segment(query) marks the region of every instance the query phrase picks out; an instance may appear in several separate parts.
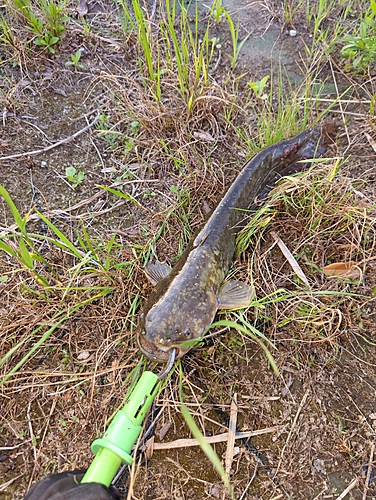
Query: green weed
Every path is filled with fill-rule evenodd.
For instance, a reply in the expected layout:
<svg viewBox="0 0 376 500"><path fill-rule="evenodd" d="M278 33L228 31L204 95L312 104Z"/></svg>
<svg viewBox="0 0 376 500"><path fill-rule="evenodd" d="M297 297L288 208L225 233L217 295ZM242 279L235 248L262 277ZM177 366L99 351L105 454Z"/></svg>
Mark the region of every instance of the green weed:
<svg viewBox="0 0 376 500"><path fill-rule="evenodd" d="M369 9L365 17L361 22L359 26L352 35L348 34L343 37L346 44L341 51L342 56L350 61L346 69L351 69L356 73L368 73L370 66L375 65L376 55L376 23L375 19L376 13L376 0L371 0Z"/></svg>
<svg viewBox="0 0 376 500"><path fill-rule="evenodd" d="M142 74L144 78L143 83L155 100L159 103L165 90L169 87L168 83L171 78L177 79L180 96L186 104L189 112L191 112L194 99L204 91L209 86L209 68L213 60L215 52L220 48L220 42L217 37L210 35L211 28L221 17L226 18L233 43L233 52L230 56L233 68L236 64L239 52L245 39L239 43L239 26L235 27L231 17L219 1L214 2L204 27L200 22L197 3L193 15L189 15L188 10L183 3L176 0L168 0L160 7L157 28L155 22L151 23L148 17L147 10L143 9L139 0L132 0L133 14L125 2L121 0L121 4L123 11L122 17L127 20L126 29L130 27L137 30L137 36L139 51L138 63Z"/></svg>
<svg viewBox="0 0 376 500"><path fill-rule="evenodd" d="M66 61L65 65L68 66L73 66L76 70L79 68L84 68L84 66L80 61L82 54L81 50L77 50L74 54L72 53L70 57L71 57L71 60L70 61Z"/></svg>
<svg viewBox="0 0 376 500"><path fill-rule="evenodd" d="M225 10L224 12L228 25L231 37L232 43L232 47L233 51L232 54L227 54L231 61L231 67L234 71L239 55L240 51L244 44L252 33L247 34L240 42L239 40L239 36L240 20L236 27L230 14Z"/></svg>
<svg viewBox="0 0 376 500"><path fill-rule="evenodd" d="M359 261L364 253L368 254L373 249L374 220L368 212L373 207L365 208L357 205L352 186L343 178L338 176L339 169L343 169L343 160L330 163L324 171L315 160L310 171L282 180L270 194L269 199L261 209L250 215L248 227L237 238L237 251L241 254L248 248L252 249L250 260L250 279L256 290L256 294L263 297L250 303L258 322L267 322L275 325L276 331L288 328L289 338L304 342L325 343L330 344L335 353L338 346L337 338L343 327L343 319L348 311L349 296L353 300L362 300L357 291L358 281L342 280L332 281L319 279L323 274L322 267L331 262L340 262L350 260ZM284 230L288 236L288 246L294 250L293 255L302 268L310 284L310 292L301 288L292 271L289 279L290 289L274 289L278 282L278 271L274 261L279 252L273 252L268 231L276 226L280 237L284 239ZM342 246L346 247L347 242L352 249L351 254L343 254ZM265 252L265 240L268 241L266 253L270 254L259 263L260 256ZM261 293L257 291L257 283L264 282ZM352 322L357 323L354 317Z"/></svg>
<svg viewBox="0 0 376 500"><path fill-rule="evenodd" d="M35 329L9 350L0 360L0 367L13 358L18 356L24 346L30 339L35 341L22 358L12 369L8 370L5 376L0 381L0 387L6 383L15 374L21 369L24 365L46 342L55 331L74 314L80 309L95 301L111 292L112 288L105 288L102 291L87 299L82 301L74 306L66 308L55 314L47 324L43 324ZM36 340L40 334L48 324L53 324Z"/></svg>
<svg viewBox="0 0 376 500"><path fill-rule="evenodd" d="M0 249L10 256L18 261L21 265L25 267L38 283L45 287L49 286L48 280L40 274L42 273L36 269L39 263L48 264L44 258L36 249L34 243L31 238L26 229L28 215L22 217L6 189L2 186L0 186L0 194L8 206L13 216L18 232L13 232L13 233L0 236Z"/></svg>
<svg viewBox="0 0 376 500"><path fill-rule="evenodd" d="M264 353L267 358L269 363L276 375L278 375L279 371L276 363L268 347L268 346L276 350L276 346L259 330L255 327L247 320L245 316L240 314L232 313L237 321L221 320L217 321L210 326L210 329L218 327L227 327L235 330L250 338L256 342L262 349Z"/></svg>
<svg viewBox="0 0 376 500"><path fill-rule="evenodd" d="M250 92L248 103L248 107L252 109L257 120L252 131L247 130L244 126L237 128L236 132L240 140L247 145L248 150L255 153L268 146L284 139L295 135L306 128L312 115L312 112L319 102L319 95L308 101L302 103L302 95L307 96L311 95L311 86L308 81L301 89L293 89L287 82L283 82L281 74L275 86L275 78L271 77L270 89L268 96L263 92L269 77L265 77L259 82L249 82ZM258 96L255 103L254 100L254 95ZM289 87L289 92L286 92L286 87Z"/></svg>
<svg viewBox="0 0 376 500"><path fill-rule="evenodd" d="M322 27L323 22L327 19L331 12L333 8L338 2L335 0L318 0L318 2L312 2L308 1L306 5L306 19L309 25L313 20L313 37L316 42L318 41L320 31Z"/></svg>
<svg viewBox="0 0 376 500"><path fill-rule="evenodd" d="M0 16L0 42L15 49L16 47L16 43L14 35L14 31L10 23L5 17L2 13Z"/></svg>
<svg viewBox="0 0 376 500"><path fill-rule="evenodd" d="M334 52L338 51L338 47L345 32L347 32L349 23L348 18L354 7L356 2L345 2L345 0L336 1L332 0L321 0L317 1L310 1L306 3L306 20L308 25L312 26L313 30L312 44L310 48L306 44L306 51L311 60L316 62L324 55L328 55Z"/></svg>
<svg viewBox="0 0 376 500"><path fill-rule="evenodd" d="M297 2L294 6L294 2L289 0L285 0L283 3L284 8L285 22L287 26L291 26L293 23L296 15L303 5L302 1Z"/></svg>
<svg viewBox="0 0 376 500"><path fill-rule="evenodd" d="M247 84L255 94L257 98L267 99L267 94L264 94L264 90L267 83L270 77L267 75L260 80L258 81L249 81Z"/></svg>
<svg viewBox="0 0 376 500"><path fill-rule="evenodd" d="M27 228L31 215L21 216L8 192L0 185L0 194L13 217L15 229L2 233L0 237L0 250L1 264L6 259L5 285L10 281L8 277L12 277L17 285L18 294L26 301L34 306L30 309L35 312L35 320L25 327L25 334L14 339L10 334L6 340L8 348L4 348L0 363L0 367L7 367L0 385L5 384L33 357L41 350L52 336L79 311L98 301L114 291L114 278L120 269L125 277L132 275L138 257L123 262L116 258L119 246L115 240L116 234L107 242L94 240L84 227L80 228L76 241L72 242L51 220L41 213L36 213L46 229L42 234L29 232ZM131 291L129 295L131 316L139 302L139 294ZM133 320L128 316L123 320L131 325Z"/></svg>
<svg viewBox="0 0 376 500"><path fill-rule="evenodd" d="M85 175L86 174L82 171L78 171L74 166L66 167L65 174L68 180L72 185L73 188L75 188L83 182Z"/></svg>
<svg viewBox="0 0 376 500"><path fill-rule="evenodd" d="M52 0L39 0L35 3L28 0L10 0L10 7L26 21L26 26L33 36L32 40L33 44L42 48L53 54L55 53L55 46L61 39L61 37L65 30L69 18L65 13L65 3L60 2L56 3Z"/></svg>

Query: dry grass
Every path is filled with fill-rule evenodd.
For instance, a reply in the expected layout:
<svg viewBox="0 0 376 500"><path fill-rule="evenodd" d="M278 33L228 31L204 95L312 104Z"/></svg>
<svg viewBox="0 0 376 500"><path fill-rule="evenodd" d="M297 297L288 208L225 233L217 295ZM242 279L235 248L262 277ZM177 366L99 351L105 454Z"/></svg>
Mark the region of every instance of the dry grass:
<svg viewBox="0 0 376 500"><path fill-rule="evenodd" d="M311 344L328 342L336 345L336 336L356 326L356 316L368 300L369 288L366 277L368 267L374 251L374 211L357 187L364 181L346 176L346 166L341 169L340 175L335 175L336 165L328 164L323 166L314 167L306 174L284 181L271 193L269 201L262 210L264 214L257 222L259 229L255 231L251 223L252 233L248 243L252 251L245 266L255 287L257 296L267 308L259 311L260 316L271 320L267 333L281 341L307 342ZM355 261L359 270L358 280L344 277L328 277L322 269L331 262L344 262ZM290 265L282 255L271 235L272 231L278 234L298 261L309 283L308 288L299 280ZM291 296L279 303L273 303L272 297L276 292L280 296ZM247 239L246 231L238 240ZM272 304L268 307L268 296Z"/></svg>
<svg viewBox="0 0 376 500"><path fill-rule="evenodd" d="M255 488L263 498L270 488L278 495L291 488L291 481L301 485L305 465L296 469L294 454L309 426L311 412L330 414L330 410L314 403L323 388L307 389L324 373L327 365L335 373L334 359L344 356L344 347L361 339L371 327L365 311L373 305L369 298L373 283L368 271L374 249L374 221L372 208L362 194L362 181L350 176L345 169L335 176L336 164L326 163L300 176L282 181L271 194L264 210L264 218L259 219L247 241L249 248L237 264L237 278L250 277L260 301L242 317L272 339L279 349L273 352L282 376L277 379L267 370L266 362L251 340L234 332L224 333L201 351L194 350L184 361L184 399L205 433L221 434L228 424L218 416L218 409L229 411L228 392L238 393L238 425L243 429L279 428L272 438L258 436L252 440L263 453L262 459L257 459L253 448L244 450L233 458L231 469L232 483L237 494ZM104 431L108 419L122 403L132 372L140 360L134 341L135 314L140 300L150 289L141 271L149 238L136 250L134 239L120 232L110 253L112 265L108 271L92 268L87 272L79 271L79 261L60 249L41 243L41 250L60 278L47 297L31 275L7 259L1 259L2 271L9 278L1 284L3 297L1 323L7 341L1 344L2 356L17 342L24 340L21 348L1 368L6 375L55 321L53 315L63 307L68 310L96 294L99 288L111 287L107 294L87 304L65 320L17 373L1 388L3 435L15 468L31 481L53 471L88 465L88 443ZM160 499L184 491L196 494L214 487L214 473L188 464L207 460L195 449L158 451L147 468L139 461L130 478L135 497L144 498L151 484ZM170 440L190 436L180 414L176 389L180 384L173 378L169 383L172 399L165 395L158 403L167 405L156 431L171 421ZM177 253L176 233L182 230L182 205L175 199L176 217L171 217L162 237L154 242L155 253L173 256ZM325 277L321 270L329 261L357 261L362 271L361 280L355 281ZM309 290L299 283L271 237L271 231L278 233L298 260L311 285ZM144 209L142 221L152 227L165 211L170 200L165 197L156 214ZM347 450L348 441L332 430L325 429L326 441ZM292 378L301 380L305 391L286 401ZM179 188L195 192L195 178L181 177ZM171 475L162 489L156 460L165 464L163 475ZM190 196L184 210L196 214L198 226L201 216ZM280 302L267 299L280 288L287 297ZM105 240L100 242L98 254L103 262L108 254ZM222 444L214 446L220 456L225 451ZM278 479L272 480L270 471L276 467ZM70 211L70 226L75 225L75 215ZM352 456L352 451L339 452ZM246 464L253 464L247 473ZM316 458L319 470L321 458Z"/></svg>
<svg viewBox="0 0 376 500"><path fill-rule="evenodd" d="M0 96L2 107L8 112L38 108L45 85L54 90L55 74L60 73L63 91L75 91L85 77L91 81L78 97L88 106L97 101L103 114L95 137L80 143L81 150L67 143L56 163L96 145L96 151L87 160L91 185L75 192L71 208L54 207L55 179L46 178L37 164L27 165L31 188L53 186L42 200L43 212L81 249L83 258L88 252L79 245L80 220L87 229L102 265L110 255L108 269L75 257L43 240L36 245L53 270L38 263L38 269L52 280L48 293L23 266L1 253L0 258L0 359L19 342L21 347L1 365L1 377L8 375L55 324L55 328L21 367L1 386L0 470L4 478L0 490L8 498L20 499L31 483L53 472L88 466L91 459L89 443L104 432L108 420L122 403L133 375L150 365L142 361L135 344L135 328L140 303L151 289L141 269L150 258L166 258L173 262L231 182L256 135L263 143L265 131L259 129L259 113L269 109L264 122L289 134L291 124L279 123L278 106L284 111L288 100L281 106L275 94L267 108L244 88L246 77L212 78L208 87L196 96L190 106L178 96L173 73L164 76L163 99L158 103L151 98L137 70L134 33L121 41L104 8L94 20L100 26L83 37L78 20L70 28L72 50L63 46L60 60L25 51L25 45L15 38ZM215 436L227 432L231 400L236 400L237 426L243 431L275 430L252 438L251 443L235 442L240 448L226 461L237 498L322 498L321 493L336 498L351 484L355 494L370 496L375 485L366 481L361 468L372 463L374 437L374 329L375 251L373 123L368 110L374 94L374 77L360 89L368 98L344 99L331 112L346 124L335 155L346 154L352 148L361 160L349 159L335 176L336 162L325 163L298 177L285 180L275 189L246 238L246 250L234 265L233 275L254 284L257 300L250 310L227 317L256 327L279 348L272 351L281 375L274 376L262 352L248 336L223 329L187 355L167 385L157 402L156 440L164 443L148 460L143 452L119 482L129 499L224 498L226 494L210 463L196 446L185 449L170 447L167 443L192 437L180 412L178 388L204 434ZM4 116L1 143L4 155L40 147L24 124ZM327 263L355 261L361 271L358 279L329 278L321 271ZM275 231L298 261L311 287L305 287L297 278L272 238ZM82 60L88 69L81 73L65 72L65 60L82 44L88 51ZM17 165L4 163L4 174L10 172L11 184L27 175ZM17 230L4 207L2 234ZM126 200L96 187L100 183L130 195ZM36 233L45 234L34 212L27 223ZM226 443L216 443L218 457L231 456ZM64 117L61 130L70 129L73 123ZM355 80L342 74L348 84L358 86ZM51 135L55 137L57 123L50 124ZM11 61L17 61L17 69L9 71ZM52 123L63 114L58 109ZM37 70L48 76L37 79ZM66 195L65 207L72 199Z"/></svg>

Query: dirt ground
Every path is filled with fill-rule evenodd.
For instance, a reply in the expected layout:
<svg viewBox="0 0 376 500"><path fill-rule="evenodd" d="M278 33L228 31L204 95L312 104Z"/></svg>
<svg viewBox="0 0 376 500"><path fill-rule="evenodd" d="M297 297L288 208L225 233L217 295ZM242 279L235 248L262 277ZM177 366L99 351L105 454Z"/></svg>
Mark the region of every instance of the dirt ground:
<svg viewBox="0 0 376 500"><path fill-rule="evenodd" d="M181 413L179 391L205 436L214 436L228 432L230 412L239 432L249 432L231 448L227 438L212 446L225 465L227 456L229 476L236 499L339 499L370 500L376 498L375 458L376 428L375 298L376 282L375 243L375 130L370 101L376 92L374 75L354 77L342 70L336 52L316 63L308 60L304 45L312 42L312 29L299 14L288 24L278 2L226 2L235 20L240 15L240 38L250 35L241 49L233 77L229 78L231 36L223 23L217 25L215 34L221 41L209 88L190 111L172 93L155 108L146 98L139 73L136 36L121 32L120 6L108 1L88 1L88 13L81 17L75 5L68 4L70 22L55 55L40 51L27 54L19 43L17 57L1 44L0 184L6 188L22 216L30 212L29 229L32 233L50 234L34 210L51 219L79 248L83 226L103 259L111 253L111 272L81 273L74 257L43 242L43 253L60 271L60 291L46 300L25 269L21 270L4 252L0 256L0 299L1 357L22 339L23 347L1 365L3 379L55 320L60 310L68 310L67 318L0 389L0 499L22 499L32 483L54 472L87 467L91 461L90 443L105 432L107 421L122 404L135 369L156 368L141 358L134 336L140 305L152 288L142 270L150 258L173 262L222 196L247 158L253 155L234 127L242 127L262 145L255 109L245 107L249 90L243 81L258 80L283 68L285 98L315 70L323 94L308 123L348 88L346 96L337 102L320 123L334 123L339 127L336 139L326 153L327 160L295 182L290 177L270 198L264 226L259 226L248 247L236 260L230 273L253 284L259 302L241 316L274 343L273 356L280 373L276 376L259 345L239 331L217 328L202 345L192 349L182 360L157 399L147 426L159 415L132 467L123 469L115 484L127 500L230 498L213 466L198 446L173 446L174 440L193 437ZM300 283L272 237L277 233L300 263L312 286L309 292ZM358 273L354 279L328 278L321 269L332 262L354 262ZM11 234L14 220L7 204L0 199L0 236ZM72 166L85 177L74 187L67 177L66 169ZM75 51L80 50L82 68L65 65ZM264 297L287 290L286 299L261 302ZM335 21L335 12L324 21L328 27ZM205 19L205 6L199 1L200 17ZM102 186L126 193L122 198ZM339 157L339 175L331 175ZM286 137L298 132L287 126ZM237 312L225 317L238 321ZM107 290L97 298L94 290ZM231 120L223 118L230 108ZM322 200L316 208L311 200ZM111 252L105 253L112 238Z"/></svg>

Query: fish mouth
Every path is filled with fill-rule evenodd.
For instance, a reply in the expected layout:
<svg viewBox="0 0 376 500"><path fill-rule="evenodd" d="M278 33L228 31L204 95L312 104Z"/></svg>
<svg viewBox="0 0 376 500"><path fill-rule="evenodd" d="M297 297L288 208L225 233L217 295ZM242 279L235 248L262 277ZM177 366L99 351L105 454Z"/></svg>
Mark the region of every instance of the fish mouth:
<svg viewBox="0 0 376 500"><path fill-rule="evenodd" d="M137 336L137 341L139 348L143 354L151 360L158 363L165 363L169 361L170 357L170 353L171 349L176 349L176 359L181 358L189 349L189 347L184 348L172 345L170 346L164 346L152 343L146 340L140 335Z"/></svg>

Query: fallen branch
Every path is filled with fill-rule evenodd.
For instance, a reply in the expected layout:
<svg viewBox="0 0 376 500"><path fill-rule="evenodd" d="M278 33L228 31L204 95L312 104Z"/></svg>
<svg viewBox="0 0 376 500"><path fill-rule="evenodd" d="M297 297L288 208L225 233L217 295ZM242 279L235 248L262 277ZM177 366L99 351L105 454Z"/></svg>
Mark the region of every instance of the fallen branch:
<svg viewBox="0 0 376 500"><path fill-rule="evenodd" d="M174 441L165 443L154 443L153 450L158 450L180 448L185 447L198 446L199 444L196 439L179 439ZM280 426L276 426L268 428L252 431L239 432L235 434L235 440L249 438L255 436L276 432L280 430ZM228 441L229 433L227 432L214 436L210 436L204 438L210 444Z"/></svg>
<svg viewBox="0 0 376 500"><path fill-rule="evenodd" d="M48 151L59 146L68 142L74 139L86 131L93 127L98 120L101 115L97 115L94 120L85 127L74 134L51 145L39 150L30 151L28 152L15 154L10 156L0 157L0 161L5 160L13 159L27 156L26 157L43 153Z"/></svg>

